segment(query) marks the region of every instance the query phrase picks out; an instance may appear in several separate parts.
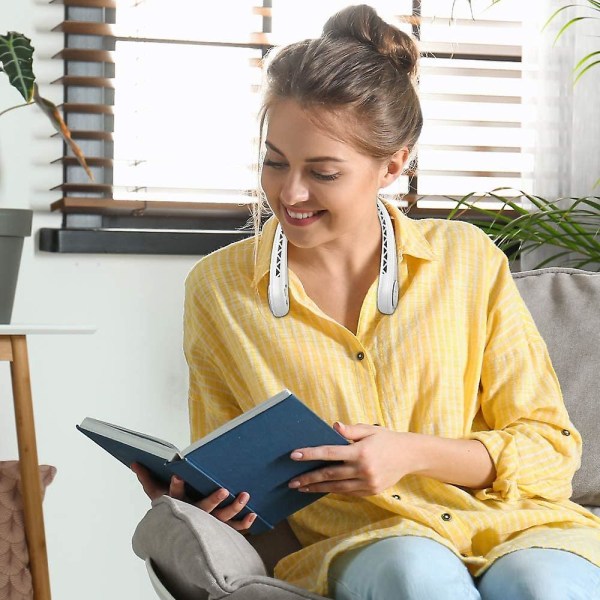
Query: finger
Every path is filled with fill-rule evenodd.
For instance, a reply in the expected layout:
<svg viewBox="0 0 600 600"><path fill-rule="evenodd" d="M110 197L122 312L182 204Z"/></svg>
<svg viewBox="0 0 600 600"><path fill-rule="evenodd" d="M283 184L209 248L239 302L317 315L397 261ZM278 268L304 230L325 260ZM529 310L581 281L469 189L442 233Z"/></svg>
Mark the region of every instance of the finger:
<svg viewBox="0 0 600 600"><path fill-rule="evenodd" d="M215 517L222 521L227 522L236 517L246 505L250 497L247 492L241 492L233 502L224 508L213 510L212 513Z"/></svg>
<svg viewBox="0 0 600 600"><path fill-rule="evenodd" d="M290 458L296 461L311 461L315 460L336 461L348 461L354 458L356 452L351 445L334 445L332 446L321 446L296 449L290 454Z"/></svg>
<svg viewBox="0 0 600 600"><path fill-rule="evenodd" d="M375 433L382 429L378 426L377 426L360 423L352 425L345 424L339 421L334 423L334 427L342 436L351 441L358 441Z"/></svg>
<svg viewBox="0 0 600 600"><path fill-rule="evenodd" d="M357 470L355 466L346 464L339 466L330 466L305 473L291 480L288 485L291 488L299 488L308 485L321 482L346 480L356 478L357 474Z"/></svg>
<svg viewBox="0 0 600 600"><path fill-rule="evenodd" d="M146 495L152 500L156 499L163 495L167 494L168 490L168 486L163 483L157 481L152 475L150 471L138 463L134 463L131 465L131 469L136 475L138 480L141 484Z"/></svg>
<svg viewBox="0 0 600 600"><path fill-rule="evenodd" d="M176 499L181 500L185 500L185 485L183 479L177 476L172 476L170 483L169 490L169 496Z"/></svg>
<svg viewBox="0 0 600 600"><path fill-rule="evenodd" d="M373 495L373 492L364 488L364 481L357 479L349 479L350 480L320 482L308 485L298 488L298 492L309 493L338 493L348 495Z"/></svg>
<svg viewBox="0 0 600 600"><path fill-rule="evenodd" d="M226 523L238 531L244 533L249 529L256 519L256 513L250 513L241 520L231 520Z"/></svg>
<svg viewBox="0 0 600 600"><path fill-rule="evenodd" d="M195 503L195 507L196 506L206 512L211 513L216 509L219 504L229 496L229 492L224 488L220 488L205 498Z"/></svg>

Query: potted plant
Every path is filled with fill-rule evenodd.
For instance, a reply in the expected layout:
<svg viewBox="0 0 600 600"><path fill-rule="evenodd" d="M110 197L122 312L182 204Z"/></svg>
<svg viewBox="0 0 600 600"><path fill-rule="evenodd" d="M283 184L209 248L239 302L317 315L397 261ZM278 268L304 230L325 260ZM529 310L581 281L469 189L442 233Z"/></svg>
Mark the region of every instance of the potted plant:
<svg viewBox="0 0 600 600"><path fill-rule="evenodd" d="M33 57L34 49L29 38L18 32L9 32L0 36L0 70L6 74L9 82L21 95L26 102L1 111L0 116L12 110L35 104L46 114L52 124L72 150L90 178L94 178L79 147L75 143L56 106L52 102L40 96L33 70ZM31 234L31 228L33 211L24 209L0 208L0 324L10 323L24 239Z"/></svg>
<svg viewBox="0 0 600 600"><path fill-rule="evenodd" d="M514 196L509 197L501 193L508 188L500 188L486 194L481 200L492 199L502 203L502 208L495 210L487 209L472 201L473 193L460 199L448 218L457 218L464 210L473 209L482 215L481 219L471 220L473 224L480 226L513 261L522 253L530 251L544 245L552 247L554 253L533 268L541 268L561 258L566 266L590 270L600 270L600 197L593 196L560 199L553 201L521 192L521 196L531 204L531 210L518 203ZM569 206L565 208L561 207L565 202ZM512 214L506 211L507 208L512 209Z"/></svg>

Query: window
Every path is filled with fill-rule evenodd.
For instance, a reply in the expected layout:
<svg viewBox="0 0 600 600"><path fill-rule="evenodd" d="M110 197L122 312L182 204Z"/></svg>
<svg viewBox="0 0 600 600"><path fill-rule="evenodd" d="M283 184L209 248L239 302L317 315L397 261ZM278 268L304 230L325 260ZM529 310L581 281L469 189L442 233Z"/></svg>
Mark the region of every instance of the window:
<svg viewBox="0 0 600 600"><path fill-rule="evenodd" d="M65 213L63 229L41 232L42 249L61 251L61 240L89 240L72 247L84 252L91 239L100 240L105 252L120 248L118 240L135 239L131 230L144 230L152 252L167 252L200 254L247 234L233 231L247 220L257 182L257 121L262 57L272 46L318 35L327 17L348 4L347 0L223 0L211 4L190 0L65 0L65 21L57 28L65 33L65 50L57 57L65 61L65 76L58 81L66 88L64 109L68 123L94 170L96 182L91 184L72 156L65 155L62 197L52 207ZM418 151L418 169L401 178L390 192L416 216L442 216L452 203L447 199L504 186L527 190L533 160L526 137L521 90L521 6L516 0L506 0L471 16L468 0L371 0L380 15L419 39L422 56L419 84L425 123ZM213 242L199 242L198 231L218 231ZM132 241L119 251L143 251ZM179 243L173 251L173 232L181 232Z"/></svg>

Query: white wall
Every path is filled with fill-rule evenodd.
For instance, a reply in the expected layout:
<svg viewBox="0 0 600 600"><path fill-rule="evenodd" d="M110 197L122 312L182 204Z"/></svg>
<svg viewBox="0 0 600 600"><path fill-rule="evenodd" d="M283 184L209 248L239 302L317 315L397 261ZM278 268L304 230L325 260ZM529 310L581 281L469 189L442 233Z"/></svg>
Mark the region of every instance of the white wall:
<svg viewBox="0 0 600 600"><path fill-rule="evenodd" d="M58 473L45 498L44 509L53 598L64 600L148 599L154 597L142 562L133 554L130 543L133 530L150 505L133 474L76 431L75 425L88 415L160 436L180 446L188 443L187 408L187 372L181 348L183 281L197 257L50 254L37 251L37 232L40 227L59 227L60 215L50 213L48 207L60 194L47 190L61 183L61 166L48 164L61 155L61 143L50 137L53 130L36 107L27 107L0 116L0 208L34 208L33 236L25 244L12 323L92 325L98 329L94 335L30 336L29 349L39 460L57 467ZM48 31L62 19L62 6L48 6L44 0L3 0L0 4L0 20L3 30L21 31L31 38L36 49L36 73L42 94L60 104L62 89L47 84L62 74L62 62L47 60L61 45L62 35ZM0 363L0 461L17 458L8 363ZM0 72L0 111L22 101Z"/></svg>

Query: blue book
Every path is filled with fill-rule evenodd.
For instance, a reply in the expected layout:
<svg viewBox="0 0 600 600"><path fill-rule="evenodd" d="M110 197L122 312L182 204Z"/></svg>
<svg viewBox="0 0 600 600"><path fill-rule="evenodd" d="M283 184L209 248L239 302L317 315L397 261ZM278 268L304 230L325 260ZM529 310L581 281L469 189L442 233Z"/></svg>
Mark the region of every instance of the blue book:
<svg viewBox="0 0 600 600"><path fill-rule="evenodd" d="M299 475L332 463L324 461L297 462L289 458L291 452L297 448L327 445L344 445L350 443L326 423L288 390L283 391L230 421L181 451L168 442L115 425L87 417L77 428L128 467L136 461L149 469L159 481L168 482L174 473L181 477L192 495L198 498L207 496L222 487L229 491L229 497L219 506L226 506L241 492L249 492L249 504L237 515L240 519L250 512L256 513L257 517L250 529L250 533L260 533L270 529L289 516L320 498L323 493L303 493L288 487L289 481Z"/></svg>

